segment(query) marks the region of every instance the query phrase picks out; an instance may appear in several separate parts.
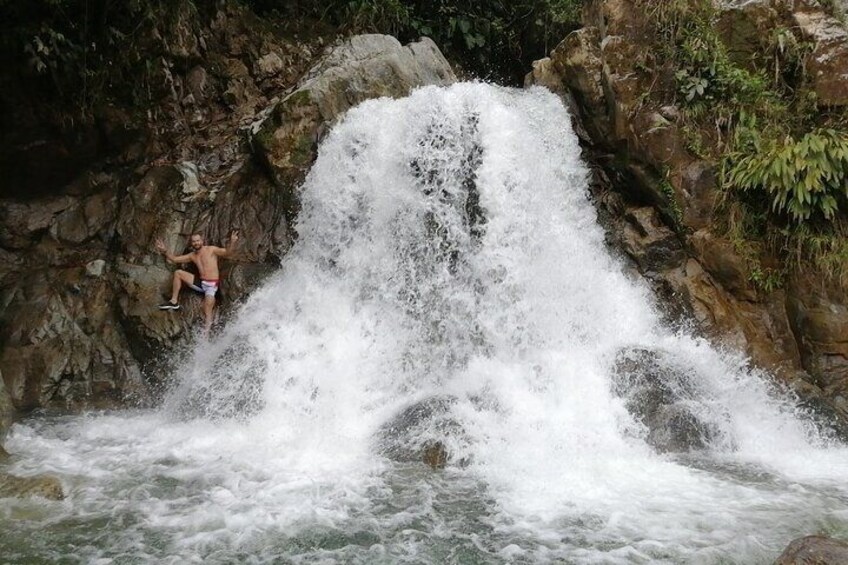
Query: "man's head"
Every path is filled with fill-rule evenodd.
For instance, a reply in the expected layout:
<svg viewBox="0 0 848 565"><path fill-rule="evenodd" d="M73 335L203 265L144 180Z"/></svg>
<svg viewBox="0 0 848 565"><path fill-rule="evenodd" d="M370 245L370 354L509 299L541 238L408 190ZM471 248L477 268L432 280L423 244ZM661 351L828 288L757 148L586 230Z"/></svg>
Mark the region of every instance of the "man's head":
<svg viewBox="0 0 848 565"><path fill-rule="evenodd" d="M204 244L204 239L202 235L198 233L190 235L190 244L191 248L195 250L199 250Z"/></svg>

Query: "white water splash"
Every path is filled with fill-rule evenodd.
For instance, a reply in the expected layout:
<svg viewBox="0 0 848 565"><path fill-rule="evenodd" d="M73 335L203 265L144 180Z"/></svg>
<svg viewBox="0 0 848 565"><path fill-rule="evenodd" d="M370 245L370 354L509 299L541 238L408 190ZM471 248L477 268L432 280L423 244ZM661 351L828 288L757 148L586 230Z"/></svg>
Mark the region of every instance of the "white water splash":
<svg viewBox="0 0 848 565"><path fill-rule="evenodd" d="M73 420L16 427L9 448L25 454L18 471L52 470L76 477L64 519L79 519L81 513L129 526L93 544L88 557L149 556L224 562L251 554L257 559L458 562L769 562L791 538L816 530L847 531L848 493L840 481L848 471L848 452L819 439L814 427L796 415L793 404L770 397L766 381L746 370L744 360L662 327L645 289L627 278L609 254L587 193L586 172L566 111L554 96L542 90L522 92L478 84L460 84L447 89L425 88L402 100L374 100L353 109L325 140L303 190L297 242L277 275L255 294L222 335L195 355L162 413ZM614 385L619 357L626 351L651 351L687 379L683 404L711 434L697 454L657 455ZM386 424L408 407L434 396L443 399L446 413L402 440L417 445L442 440L455 465L440 474L385 459Z"/></svg>

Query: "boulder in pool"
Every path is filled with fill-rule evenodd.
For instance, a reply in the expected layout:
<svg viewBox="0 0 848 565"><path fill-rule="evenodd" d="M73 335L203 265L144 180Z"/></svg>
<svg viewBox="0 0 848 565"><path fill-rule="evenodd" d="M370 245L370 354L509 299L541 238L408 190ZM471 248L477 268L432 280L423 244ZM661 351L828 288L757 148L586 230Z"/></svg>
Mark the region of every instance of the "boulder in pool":
<svg viewBox="0 0 848 565"><path fill-rule="evenodd" d="M843 565L848 564L848 543L821 535L810 535L793 540L776 560L774 565Z"/></svg>
<svg viewBox="0 0 848 565"><path fill-rule="evenodd" d="M0 473L0 498L18 498L41 497L50 500L61 500L65 498L65 494L61 483L57 477L45 474L29 477L19 477Z"/></svg>

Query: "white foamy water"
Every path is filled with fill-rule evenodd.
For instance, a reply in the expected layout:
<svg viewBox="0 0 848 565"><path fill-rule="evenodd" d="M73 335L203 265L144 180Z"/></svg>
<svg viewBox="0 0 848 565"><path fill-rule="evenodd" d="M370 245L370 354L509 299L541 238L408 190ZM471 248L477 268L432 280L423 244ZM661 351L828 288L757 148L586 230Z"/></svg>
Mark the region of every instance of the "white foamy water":
<svg viewBox="0 0 848 565"><path fill-rule="evenodd" d="M848 535L848 450L824 440L788 399L772 396L768 380L745 369L746 360L661 326L647 290L626 277L608 251L587 193L586 172L566 111L555 97L543 90L517 91L479 84L460 84L447 89L423 88L407 99L366 101L331 131L302 190L299 238L277 275L255 294L227 329L184 366L181 379L161 411L33 420L15 426L7 448L18 455L10 470L23 474L52 472L62 476L70 497L61 503L9 501L0 508L0 554L23 561L71 554L83 562L508 563L770 563L791 538L814 532ZM657 448L657 432L634 411L634 388L621 380L636 364L671 378L664 395L692 426L689 448ZM447 469L433 472L415 458L418 448L441 440L451 454ZM407 411L421 402L417 417Z"/></svg>

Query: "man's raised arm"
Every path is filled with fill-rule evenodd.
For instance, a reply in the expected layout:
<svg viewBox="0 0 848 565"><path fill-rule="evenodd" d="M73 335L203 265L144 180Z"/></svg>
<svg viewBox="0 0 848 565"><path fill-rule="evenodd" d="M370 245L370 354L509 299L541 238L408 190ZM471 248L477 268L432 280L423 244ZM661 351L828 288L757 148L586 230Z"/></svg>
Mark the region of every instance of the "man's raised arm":
<svg viewBox="0 0 848 565"><path fill-rule="evenodd" d="M231 233L226 248L216 247L214 250L214 252L217 256L228 257L232 255L236 249L239 238L239 229L234 229Z"/></svg>
<svg viewBox="0 0 848 565"><path fill-rule="evenodd" d="M155 243L155 247L160 253L164 255L169 262L174 263L184 263L190 261L190 254L186 254L178 256L172 255L165 246L162 240L158 239Z"/></svg>

